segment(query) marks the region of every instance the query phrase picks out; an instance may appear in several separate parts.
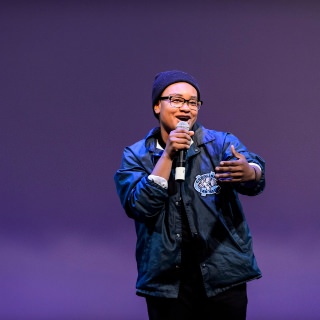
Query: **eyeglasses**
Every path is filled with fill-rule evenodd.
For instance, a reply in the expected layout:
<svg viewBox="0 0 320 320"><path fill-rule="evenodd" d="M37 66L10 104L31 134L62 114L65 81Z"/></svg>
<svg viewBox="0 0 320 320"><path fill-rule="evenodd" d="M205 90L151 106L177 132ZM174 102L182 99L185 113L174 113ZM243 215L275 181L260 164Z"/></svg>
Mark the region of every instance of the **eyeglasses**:
<svg viewBox="0 0 320 320"><path fill-rule="evenodd" d="M159 100L169 100L171 107L176 108L180 108L185 104L187 104L190 109L196 111L198 111L203 102L201 100L197 100L193 98L188 100L185 99L179 96L166 96L164 97L160 97Z"/></svg>

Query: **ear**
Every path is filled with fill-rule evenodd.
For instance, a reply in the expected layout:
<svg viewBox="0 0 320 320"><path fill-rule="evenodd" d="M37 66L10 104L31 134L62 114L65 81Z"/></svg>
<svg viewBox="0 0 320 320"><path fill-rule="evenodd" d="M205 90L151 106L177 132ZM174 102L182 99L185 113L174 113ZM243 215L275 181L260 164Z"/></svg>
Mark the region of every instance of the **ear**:
<svg viewBox="0 0 320 320"><path fill-rule="evenodd" d="M154 108L154 113L158 115L160 114L160 109L161 111L160 104L161 103L159 103L155 105Z"/></svg>

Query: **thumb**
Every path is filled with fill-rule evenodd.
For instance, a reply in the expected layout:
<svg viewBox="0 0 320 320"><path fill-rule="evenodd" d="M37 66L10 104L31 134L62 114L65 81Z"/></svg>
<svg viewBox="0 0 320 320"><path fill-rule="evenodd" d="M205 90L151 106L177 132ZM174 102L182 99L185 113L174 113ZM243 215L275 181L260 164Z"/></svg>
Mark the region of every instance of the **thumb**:
<svg viewBox="0 0 320 320"><path fill-rule="evenodd" d="M239 159L244 158L244 156L235 150L235 149L234 145L231 145L231 151L233 155L234 156Z"/></svg>

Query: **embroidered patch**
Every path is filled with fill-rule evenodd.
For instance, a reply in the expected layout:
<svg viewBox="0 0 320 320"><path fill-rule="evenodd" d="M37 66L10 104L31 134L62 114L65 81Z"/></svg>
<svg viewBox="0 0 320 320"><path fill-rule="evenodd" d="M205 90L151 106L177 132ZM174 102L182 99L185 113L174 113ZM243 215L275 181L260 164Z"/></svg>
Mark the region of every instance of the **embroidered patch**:
<svg viewBox="0 0 320 320"><path fill-rule="evenodd" d="M201 175L197 175L195 180L194 185L195 190L202 194L201 195L201 196L205 196L209 194L218 194L221 188L218 184L217 186L217 181L215 177L215 173L211 171L210 173L205 174Z"/></svg>

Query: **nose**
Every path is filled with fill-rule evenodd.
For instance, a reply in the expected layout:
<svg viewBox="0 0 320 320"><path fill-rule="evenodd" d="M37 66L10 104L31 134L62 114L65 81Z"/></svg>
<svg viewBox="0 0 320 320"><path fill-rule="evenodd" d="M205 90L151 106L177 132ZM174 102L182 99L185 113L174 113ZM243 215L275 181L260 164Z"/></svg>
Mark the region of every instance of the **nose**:
<svg viewBox="0 0 320 320"><path fill-rule="evenodd" d="M184 110L185 108L189 108L188 109L190 112L189 101L185 100L183 104L180 108L180 109Z"/></svg>

